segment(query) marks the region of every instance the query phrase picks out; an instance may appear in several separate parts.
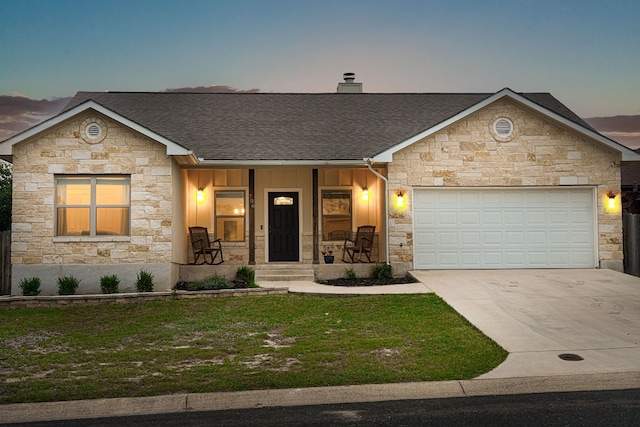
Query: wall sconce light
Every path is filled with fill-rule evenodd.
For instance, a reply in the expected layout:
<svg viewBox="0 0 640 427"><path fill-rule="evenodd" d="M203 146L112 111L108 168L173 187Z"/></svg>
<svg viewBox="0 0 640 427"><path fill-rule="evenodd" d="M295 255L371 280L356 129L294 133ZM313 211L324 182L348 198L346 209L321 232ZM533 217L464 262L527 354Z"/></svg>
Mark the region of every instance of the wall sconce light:
<svg viewBox="0 0 640 427"><path fill-rule="evenodd" d="M369 198L369 193L367 188L365 187L364 187L361 192L361 200L364 202L368 202Z"/></svg>
<svg viewBox="0 0 640 427"><path fill-rule="evenodd" d="M204 203L205 201L205 192L203 188L199 188L197 191L196 196L197 203Z"/></svg>
<svg viewBox="0 0 640 427"><path fill-rule="evenodd" d="M397 193L396 200L396 207L399 208L404 208L405 206L405 197L403 192L402 191L398 191Z"/></svg>
<svg viewBox="0 0 640 427"><path fill-rule="evenodd" d="M612 210L616 208L616 201L615 203L616 194L612 191L608 191L607 195L608 199L608 202L607 206L609 210Z"/></svg>

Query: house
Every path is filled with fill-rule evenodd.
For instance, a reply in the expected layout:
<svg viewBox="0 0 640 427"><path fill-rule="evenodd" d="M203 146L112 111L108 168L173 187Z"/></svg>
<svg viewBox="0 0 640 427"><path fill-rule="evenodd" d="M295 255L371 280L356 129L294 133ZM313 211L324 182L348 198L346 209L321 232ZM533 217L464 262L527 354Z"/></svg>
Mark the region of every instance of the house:
<svg viewBox="0 0 640 427"><path fill-rule="evenodd" d="M154 274L158 289L172 288L192 259L187 227L204 226L224 244L225 266L289 263L317 265L324 247L337 246L360 225L376 225L378 261L391 263L397 273L414 269L623 268L620 174L621 161L640 161L640 155L601 135L548 93L518 93L506 88L495 93L362 93L362 86L348 75L335 94L79 92L59 115L0 143L0 158L13 162L12 292L18 294L17 284L22 278L40 276L45 293L55 293L55 279L67 273L82 278L83 292L98 292L98 278L104 274L118 274L122 279L134 277L142 268Z"/></svg>

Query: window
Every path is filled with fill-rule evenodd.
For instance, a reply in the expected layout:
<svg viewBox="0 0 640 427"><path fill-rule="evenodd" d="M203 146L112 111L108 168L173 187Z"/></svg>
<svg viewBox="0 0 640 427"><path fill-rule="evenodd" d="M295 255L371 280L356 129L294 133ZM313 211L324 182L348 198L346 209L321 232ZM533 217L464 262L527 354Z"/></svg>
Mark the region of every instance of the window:
<svg viewBox="0 0 640 427"><path fill-rule="evenodd" d="M245 241L245 191L215 191L215 236L223 241Z"/></svg>
<svg viewBox="0 0 640 427"><path fill-rule="evenodd" d="M130 232L130 178L122 176L73 176L73 177L56 177L56 204L55 208L56 220L56 236L86 236L109 235L128 236Z"/></svg>
<svg viewBox="0 0 640 427"><path fill-rule="evenodd" d="M322 218L323 240L342 240L350 236L352 228L351 205L351 190L322 190Z"/></svg>

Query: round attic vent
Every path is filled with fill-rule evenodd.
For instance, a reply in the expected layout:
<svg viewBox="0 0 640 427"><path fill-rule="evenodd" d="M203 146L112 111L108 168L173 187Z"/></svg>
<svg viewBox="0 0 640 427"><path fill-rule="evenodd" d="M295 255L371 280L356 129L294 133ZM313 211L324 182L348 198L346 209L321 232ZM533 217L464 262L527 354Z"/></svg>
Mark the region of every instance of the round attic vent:
<svg viewBox="0 0 640 427"><path fill-rule="evenodd" d="M101 142L105 139L107 131L106 123L100 119L93 117L94 118L89 118L82 123L80 127L80 135L83 140L88 143L92 144L96 144Z"/></svg>
<svg viewBox="0 0 640 427"><path fill-rule="evenodd" d="M102 133L102 129L100 125L97 123L92 123L87 126L85 130L88 137L88 138L92 139L96 139L100 137Z"/></svg>
<svg viewBox="0 0 640 427"><path fill-rule="evenodd" d="M512 122L507 118L501 117L494 121L493 128L494 131L497 136L503 138L508 138L513 132L514 126Z"/></svg>

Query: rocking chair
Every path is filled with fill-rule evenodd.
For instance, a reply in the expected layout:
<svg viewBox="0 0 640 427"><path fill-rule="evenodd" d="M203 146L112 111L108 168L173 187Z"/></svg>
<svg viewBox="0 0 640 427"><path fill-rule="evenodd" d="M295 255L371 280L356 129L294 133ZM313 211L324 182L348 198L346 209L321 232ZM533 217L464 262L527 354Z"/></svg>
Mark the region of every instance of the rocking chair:
<svg viewBox="0 0 640 427"><path fill-rule="evenodd" d="M373 262L371 258L375 230L375 226L359 226L357 229L356 235L354 240L349 239L345 239L343 248L342 261L349 263L362 262L363 255L365 256L369 263ZM344 259L347 254L350 260Z"/></svg>
<svg viewBox="0 0 640 427"><path fill-rule="evenodd" d="M193 226L195 227L189 227L190 238L194 257L194 264L198 264L198 259L202 256L203 260L200 264L206 263L212 265L217 265L224 262L221 244L221 240L217 239L212 242L210 242L208 231L206 227ZM207 254L210 258L210 262L207 262ZM219 261L215 262L218 257L219 257Z"/></svg>

